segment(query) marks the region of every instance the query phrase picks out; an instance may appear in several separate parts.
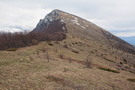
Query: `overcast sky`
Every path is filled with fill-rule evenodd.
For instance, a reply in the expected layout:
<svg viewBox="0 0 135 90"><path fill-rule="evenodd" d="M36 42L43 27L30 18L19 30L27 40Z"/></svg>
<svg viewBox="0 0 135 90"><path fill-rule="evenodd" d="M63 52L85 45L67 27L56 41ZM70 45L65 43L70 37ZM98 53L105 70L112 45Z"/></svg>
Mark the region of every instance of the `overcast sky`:
<svg viewBox="0 0 135 90"><path fill-rule="evenodd" d="M66 12L74 14L90 21L107 30L118 36L135 36L135 0L0 0L0 31L6 31L13 30L11 31L26 30L32 30L37 24L39 20L39 19L44 18L46 14L50 12L54 9L59 9Z"/></svg>

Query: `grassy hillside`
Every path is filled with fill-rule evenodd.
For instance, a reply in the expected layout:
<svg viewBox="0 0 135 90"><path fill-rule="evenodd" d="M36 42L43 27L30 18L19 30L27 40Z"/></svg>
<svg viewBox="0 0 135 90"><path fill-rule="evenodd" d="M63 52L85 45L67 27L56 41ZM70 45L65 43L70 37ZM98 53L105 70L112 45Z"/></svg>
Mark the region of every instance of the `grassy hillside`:
<svg viewBox="0 0 135 90"><path fill-rule="evenodd" d="M0 51L0 90L134 90L135 88L135 83L133 82L135 78L134 73L135 75L135 59L134 61L135 55L131 54L105 46L106 45L101 45L95 42L90 41L83 39L83 40L74 36L68 35L67 34L67 39L62 41L41 42L40 44L33 46L28 47L20 48L16 51Z"/></svg>

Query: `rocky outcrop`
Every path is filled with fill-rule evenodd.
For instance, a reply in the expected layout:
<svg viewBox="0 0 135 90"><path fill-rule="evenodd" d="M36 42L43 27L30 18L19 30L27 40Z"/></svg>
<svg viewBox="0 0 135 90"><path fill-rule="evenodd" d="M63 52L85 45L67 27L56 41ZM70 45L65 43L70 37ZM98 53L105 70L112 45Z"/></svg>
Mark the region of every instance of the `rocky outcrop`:
<svg viewBox="0 0 135 90"><path fill-rule="evenodd" d="M46 15L44 19L40 19L40 20L36 27L33 31L37 32L42 31L49 33L52 32L67 32L66 28L65 24L66 25L62 19L60 17L59 11L60 12L59 10L53 10L52 12L47 15Z"/></svg>

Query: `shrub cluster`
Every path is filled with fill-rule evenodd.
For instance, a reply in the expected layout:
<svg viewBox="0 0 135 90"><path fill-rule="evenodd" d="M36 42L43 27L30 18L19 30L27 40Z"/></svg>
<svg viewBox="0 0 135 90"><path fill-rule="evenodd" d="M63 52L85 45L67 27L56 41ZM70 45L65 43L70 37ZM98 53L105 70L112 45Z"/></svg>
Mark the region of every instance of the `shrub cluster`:
<svg viewBox="0 0 135 90"><path fill-rule="evenodd" d="M135 79L129 78L131 79L127 79L128 81L135 82Z"/></svg>
<svg viewBox="0 0 135 90"><path fill-rule="evenodd" d="M52 33L38 32L31 32L23 31L25 32L10 33L0 33L0 50L6 50L10 48L16 48L28 46L35 45L39 43L41 41L60 41L66 38L66 34L59 32Z"/></svg>
<svg viewBox="0 0 135 90"><path fill-rule="evenodd" d="M98 67L98 69L99 69L111 72L116 73L120 73L120 72L115 70L103 67Z"/></svg>

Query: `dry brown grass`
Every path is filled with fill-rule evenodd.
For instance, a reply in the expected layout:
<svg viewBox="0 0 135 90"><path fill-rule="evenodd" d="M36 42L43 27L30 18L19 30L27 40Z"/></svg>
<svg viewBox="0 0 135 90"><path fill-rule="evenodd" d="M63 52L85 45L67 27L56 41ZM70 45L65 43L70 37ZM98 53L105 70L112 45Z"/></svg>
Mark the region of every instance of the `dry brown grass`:
<svg viewBox="0 0 135 90"><path fill-rule="evenodd" d="M121 53L123 52L113 49L108 50L108 47L104 46L101 47L100 45L94 42L90 42L88 41L86 42L80 39L75 37L73 39L71 35L66 35L68 36L67 40L61 41L63 42L51 42L52 46L48 45L47 42L43 42L38 45L29 47L21 48L16 51L12 52L4 51L0 51L0 90L91 90L95 89L96 90L134 90L135 83L134 82L130 82L126 79L130 78L134 78L134 74L127 71L124 71L117 67L117 63L122 62L123 59L126 54L122 56ZM97 67L107 67L116 70L118 69L120 73L117 74L103 71L96 68ZM94 68L85 68L86 66L86 60L88 55L90 55L90 59L92 62L92 67ZM105 57L115 61L115 63L113 62L108 61L103 58L102 59L102 53ZM82 47L77 44L70 46L73 42L81 42ZM50 57L50 59L49 64L47 58L46 49L48 49L48 53ZM72 49L75 49L79 51L79 54L72 52ZM130 62L126 62L128 63L123 65L129 65L133 70L132 63L130 66ZM127 61L132 58L132 55L128 54L130 56L126 59ZM63 47L65 41L68 46L68 48ZM118 52L115 54L110 55L111 52ZM60 55L64 56L62 58L58 57ZM92 50L95 53L91 53ZM113 58L117 56L117 59ZM37 51L38 49L38 54L36 53ZM57 51L56 53L56 49L57 47Z"/></svg>

